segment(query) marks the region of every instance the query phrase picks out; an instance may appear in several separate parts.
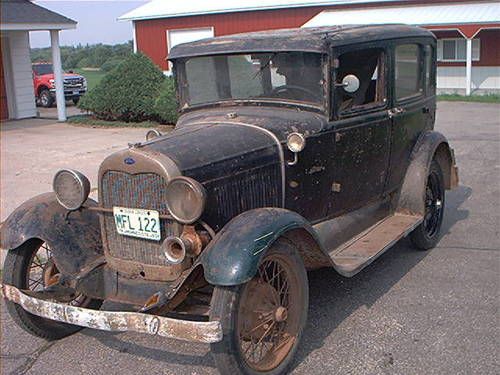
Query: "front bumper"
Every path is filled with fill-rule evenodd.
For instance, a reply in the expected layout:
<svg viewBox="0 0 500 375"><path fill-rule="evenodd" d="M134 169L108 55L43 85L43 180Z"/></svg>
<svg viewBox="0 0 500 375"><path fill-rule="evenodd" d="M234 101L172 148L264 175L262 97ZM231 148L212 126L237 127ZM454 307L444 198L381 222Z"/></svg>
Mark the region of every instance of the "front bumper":
<svg viewBox="0 0 500 375"><path fill-rule="evenodd" d="M48 319L94 329L119 332L128 331L143 333L192 342L209 343L214 343L222 340L222 329L219 321L202 322L182 320L159 316L132 312L102 311L84 308L38 299L27 295L17 288L10 285L2 285L1 290L4 298L17 304L30 313Z"/></svg>
<svg viewBox="0 0 500 375"><path fill-rule="evenodd" d="M86 94L87 90L82 88L65 88L64 91L64 95L66 100L68 100L74 98L78 98L83 95ZM55 87L54 89L50 89L50 93L52 97L56 98L56 94Z"/></svg>

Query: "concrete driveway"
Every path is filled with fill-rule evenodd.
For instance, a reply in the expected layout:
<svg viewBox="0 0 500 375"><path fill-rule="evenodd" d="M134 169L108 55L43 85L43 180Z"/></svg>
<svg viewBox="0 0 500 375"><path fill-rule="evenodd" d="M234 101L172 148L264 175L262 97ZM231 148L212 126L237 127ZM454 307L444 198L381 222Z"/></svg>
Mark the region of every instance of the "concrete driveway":
<svg viewBox="0 0 500 375"><path fill-rule="evenodd" d="M427 252L419 252L411 248L407 239L403 240L360 274L350 279L342 278L329 269L309 273L311 303L308 324L293 369L293 374L499 374L498 328L499 289L500 167L500 106L495 104L439 103L437 129L447 135L456 152L461 180L459 188L447 194L442 239L437 248ZM3 374L65 374L69 373L110 374L144 373L153 374L217 374L207 346L190 344L130 333L114 334L86 329L61 341L48 343L27 334L14 325L2 306L1 363ZM49 190L52 176L58 168L71 166L91 177L93 186L99 162L109 153L143 137L144 129L92 129L42 122L31 122L28 129L21 123L9 124L2 129L2 179L1 194L3 218L20 203L31 196Z"/></svg>

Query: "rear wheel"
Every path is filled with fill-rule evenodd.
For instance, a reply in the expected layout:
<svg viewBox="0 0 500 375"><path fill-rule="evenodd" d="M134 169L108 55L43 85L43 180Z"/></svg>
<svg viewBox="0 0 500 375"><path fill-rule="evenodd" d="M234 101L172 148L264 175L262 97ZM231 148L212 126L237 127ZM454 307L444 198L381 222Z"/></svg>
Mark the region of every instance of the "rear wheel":
<svg viewBox="0 0 500 375"><path fill-rule="evenodd" d="M18 248L9 251L6 257L3 270L3 283L15 286L16 288L33 291L40 291L55 281L59 272L54 262L50 247L42 241L37 239L33 239L28 241ZM78 331L83 327L58 322L36 316L26 311L17 304L6 300L7 310L14 321L22 328L31 334L46 339L51 340L60 339ZM89 298L81 294L57 302L66 303L75 306L96 309L100 308L102 301Z"/></svg>
<svg viewBox="0 0 500 375"><path fill-rule="evenodd" d="M51 107L54 102L54 100L50 93L48 89L44 89L40 92L39 97L39 101L42 107L48 108Z"/></svg>
<svg viewBox="0 0 500 375"><path fill-rule="evenodd" d="M73 98L72 101L74 104L75 105L77 105L80 99L78 96L77 98Z"/></svg>
<svg viewBox="0 0 500 375"><path fill-rule="evenodd" d="M444 211L445 199L445 191L442 170L437 162L433 160L430 167L425 192L425 210L424 219L420 225L410 234L410 238L414 246L421 250L427 250L436 246L439 240Z"/></svg>
<svg viewBox="0 0 500 375"><path fill-rule="evenodd" d="M273 245L261 261L256 276L246 284L229 287L216 287L212 298L210 320L220 320L223 330L223 341L211 345L212 355L221 374L266 374L273 375L286 373L291 365L307 319L308 301L308 288L307 275L301 259L295 247L287 240L280 240Z"/></svg>

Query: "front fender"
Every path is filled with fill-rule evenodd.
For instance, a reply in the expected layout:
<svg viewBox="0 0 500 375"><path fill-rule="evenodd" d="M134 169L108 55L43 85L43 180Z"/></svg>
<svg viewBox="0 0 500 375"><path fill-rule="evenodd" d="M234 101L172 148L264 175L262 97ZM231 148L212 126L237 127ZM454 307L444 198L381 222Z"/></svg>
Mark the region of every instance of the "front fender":
<svg viewBox="0 0 500 375"><path fill-rule="evenodd" d="M288 231L299 228L306 230L318 242L315 232L306 219L294 212L279 208L260 208L247 211L234 218L220 231L203 252L199 261L203 265L205 278L210 284L227 286L236 285L249 281L256 273L261 258L274 241Z"/></svg>
<svg viewBox="0 0 500 375"><path fill-rule="evenodd" d="M77 274L82 267L102 256L103 252L98 215L93 211L85 209L69 212L58 203L54 193L46 193L37 196L25 202L9 215L3 224L0 233L1 247L6 250L17 248L29 239L38 238L46 242L51 249L57 267L64 274ZM96 202L89 198L84 206L95 206Z"/></svg>

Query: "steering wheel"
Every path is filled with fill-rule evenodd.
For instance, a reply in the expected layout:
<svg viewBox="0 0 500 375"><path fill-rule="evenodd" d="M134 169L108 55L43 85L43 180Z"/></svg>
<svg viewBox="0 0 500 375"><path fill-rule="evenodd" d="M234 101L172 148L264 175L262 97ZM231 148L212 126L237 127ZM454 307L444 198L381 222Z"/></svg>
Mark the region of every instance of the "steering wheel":
<svg viewBox="0 0 500 375"><path fill-rule="evenodd" d="M300 86L293 85L289 85L285 84L286 85L279 86L275 88L271 91L271 95L279 94L285 91L291 90L295 90L300 91L307 94L311 97L315 99L321 99L320 95L312 91Z"/></svg>

